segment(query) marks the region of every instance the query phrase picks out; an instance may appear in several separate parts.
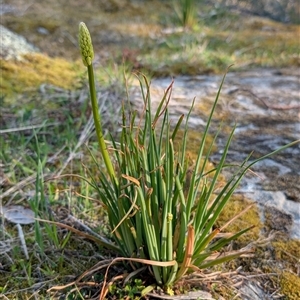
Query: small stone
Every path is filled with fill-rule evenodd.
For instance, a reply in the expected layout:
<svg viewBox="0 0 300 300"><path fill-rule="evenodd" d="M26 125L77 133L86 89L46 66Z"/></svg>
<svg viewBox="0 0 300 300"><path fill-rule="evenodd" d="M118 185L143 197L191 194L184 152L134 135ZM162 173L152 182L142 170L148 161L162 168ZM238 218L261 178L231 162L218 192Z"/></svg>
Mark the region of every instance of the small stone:
<svg viewBox="0 0 300 300"><path fill-rule="evenodd" d="M37 30L38 33L44 35L49 35L49 32L46 28L42 27L38 27Z"/></svg>

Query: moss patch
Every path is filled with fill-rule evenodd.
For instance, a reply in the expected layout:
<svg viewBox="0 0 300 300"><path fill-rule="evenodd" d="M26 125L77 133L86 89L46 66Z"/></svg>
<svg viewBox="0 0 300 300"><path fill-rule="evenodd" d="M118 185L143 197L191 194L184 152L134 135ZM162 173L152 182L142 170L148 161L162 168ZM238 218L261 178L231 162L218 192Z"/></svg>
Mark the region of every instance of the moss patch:
<svg viewBox="0 0 300 300"><path fill-rule="evenodd" d="M299 261L300 251L300 240L292 240L288 241L277 241L273 243L274 247L278 250L277 254L277 258L280 259L286 259L289 255L290 257L292 256L298 259Z"/></svg>
<svg viewBox="0 0 300 300"><path fill-rule="evenodd" d="M254 228L238 238L238 242L241 246L245 246L250 242L258 239L262 226L257 205L254 205L244 214L240 216L240 217L227 227L226 231L235 233L241 230L241 229L249 227L253 225L255 226ZM223 210L220 215L217 223L220 227L234 217L244 209L254 203L240 195L234 195L227 204Z"/></svg>
<svg viewBox="0 0 300 300"><path fill-rule="evenodd" d="M300 258L300 240L287 240L286 238L282 237L271 243L274 248L275 253L274 254L276 260L285 262L285 267L294 272L294 273L298 273L299 264Z"/></svg>
<svg viewBox="0 0 300 300"><path fill-rule="evenodd" d="M79 83L79 63L71 63L61 58L50 58L49 56L41 54L32 54L24 56L24 61L16 61L8 60L10 61L1 60L1 67L2 79L0 89L0 93L9 97L16 93L21 93L37 87L44 83L52 84L52 85L67 89L75 89Z"/></svg>
<svg viewBox="0 0 300 300"><path fill-rule="evenodd" d="M292 273L286 271L282 273L281 280L280 280L282 292L289 300L296 300L300 299L300 278L296 275Z"/></svg>

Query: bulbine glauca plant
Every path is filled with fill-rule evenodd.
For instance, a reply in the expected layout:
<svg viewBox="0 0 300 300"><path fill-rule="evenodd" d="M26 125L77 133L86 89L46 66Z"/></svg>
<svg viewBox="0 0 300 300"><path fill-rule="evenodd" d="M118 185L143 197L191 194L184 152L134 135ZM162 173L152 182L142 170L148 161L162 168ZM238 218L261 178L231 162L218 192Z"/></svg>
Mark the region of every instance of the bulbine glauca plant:
<svg viewBox="0 0 300 300"><path fill-rule="evenodd" d="M121 133L118 140L112 138L108 145L104 138L95 90L93 68L93 49L91 37L85 23L79 23L79 43L83 62L88 71L91 101L97 138L105 167L94 159L102 176L96 177L90 174L90 183L96 190L107 212L109 224L113 237L114 249L120 257L112 261L129 261L127 270L136 276L141 272L147 270L155 283L170 292L175 283L182 280L185 274L216 265L241 256L250 251L246 249L226 252L224 246L252 228L244 228L229 236L220 234L230 222L220 228L215 228L216 220L248 169L259 161L276 153L278 150L248 163L249 158L236 168L236 172L216 194L215 190L222 170L225 166L226 157L234 131L232 129L219 162L214 168L208 163L216 135L212 141L207 138L214 111L218 101L224 77L219 89L200 142L196 160L192 167L186 154L188 143L188 121L193 107L193 103L187 116L181 115L175 124L171 124L168 112L168 104L171 96L172 84L168 87L156 109L152 109L149 83L145 76L139 76L142 100L144 107L143 112L129 111L123 106L120 118ZM178 135L182 128L184 133L178 144ZM149 292L154 286L145 288L144 293ZM281 151L297 142L281 147ZM104 288L102 296L106 293Z"/></svg>

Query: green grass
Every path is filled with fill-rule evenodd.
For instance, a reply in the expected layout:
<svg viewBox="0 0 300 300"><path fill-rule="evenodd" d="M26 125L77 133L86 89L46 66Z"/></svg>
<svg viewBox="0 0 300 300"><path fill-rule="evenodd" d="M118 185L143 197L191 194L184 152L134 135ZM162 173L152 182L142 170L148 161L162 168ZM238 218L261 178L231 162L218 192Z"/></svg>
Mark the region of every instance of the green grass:
<svg viewBox="0 0 300 300"><path fill-rule="evenodd" d="M89 117L91 111L87 99L88 95L86 89L71 92L61 89L45 86L43 91L32 98L23 95L13 106L14 114L12 114L11 104L4 101L2 105L2 125L10 130L0 130L0 138L1 148L0 155L1 167L4 172L1 185L0 202L1 206L21 204L32 209L39 218L61 222L67 222L66 215L71 214L99 232L107 233L106 224L106 218L101 204L95 199L95 194L87 184L71 176L62 179L59 174L70 174L75 173L86 177L86 170L82 164L91 161L87 148L82 144L86 142L93 148L94 141L90 126ZM24 225L23 229L29 254L29 261L25 259L16 228L5 220L0 229L1 241L4 245L1 249L2 265L0 280L1 293L10 299L26 299L34 294L35 287L37 287L36 295L41 299L45 298L47 288L56 284L67 282L82 270L95 264L99 259L98 251L101 247L83 240L65 229L61 229L55 225L37 221L35 225ZM112 111L118 111L111 102L106 104L105 113L110 116ZM104 125L112 130L116 127L114 121L105 117ZM103 94L105 99L108 92L107 88L98 88L98 94ZM118 101L121 96L116 92L113 97ZM94 155L98 156L97 150ZM69 225L73 224L71 219Z"/></svg>
<svg viewBox="0 0 300 300"><path fill-rule="evenodd" d="M183 74L219 73L229 65L234 64L232 70L242 70L257 67L277 67L294 66L299 65L298 52L298 43L293 37L299 34L299 26L293 25L286 25L263 19L244 19L234 14L226 13L226 15L215 20L203 19L198 28L191 31L176 32L163 36L161 43L157 38L157 43L153 43L150 47L141 53L139 63L149 72L157 76L161 76Z"/></svg>

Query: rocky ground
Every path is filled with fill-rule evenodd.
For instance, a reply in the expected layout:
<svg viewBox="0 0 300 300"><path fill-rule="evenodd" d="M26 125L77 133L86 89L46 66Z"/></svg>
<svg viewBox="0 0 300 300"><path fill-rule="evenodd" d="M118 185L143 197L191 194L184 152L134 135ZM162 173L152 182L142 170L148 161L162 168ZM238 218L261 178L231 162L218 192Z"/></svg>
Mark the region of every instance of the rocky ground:
<svg viewBox="0 0 300 300"><path fill-rule="evenodd" d="M259 69L246 72L229 72L224 84L215 116L215 131L222 121L225 128L217 140L217 150L212 158L217 163L225 143L229 128L236 125L235 135L228 156L228 160L233 163L241 162L253 151L253 159L264 155L290 142L300 139L300 103L299 90L300 86L298 69ZM258 202L262 210L262 219L265 210L272 211L275 219L271 222L272 229L287 231L295 238L300 238L299 228L300 224L300 143L276 155L261 162L252 168L252 172L248 174L237 191ZM199 141L208 111L215 97L222 77L201 75L192 77L179 76L174 79L173 94L170 104L170 113L175 118L182 114L187 114L192 99L196 97L194 112L190 120L190 126L199 132ZM152 99L158 101L166 88L171 83L171 78L152 80Z"/></svg>

